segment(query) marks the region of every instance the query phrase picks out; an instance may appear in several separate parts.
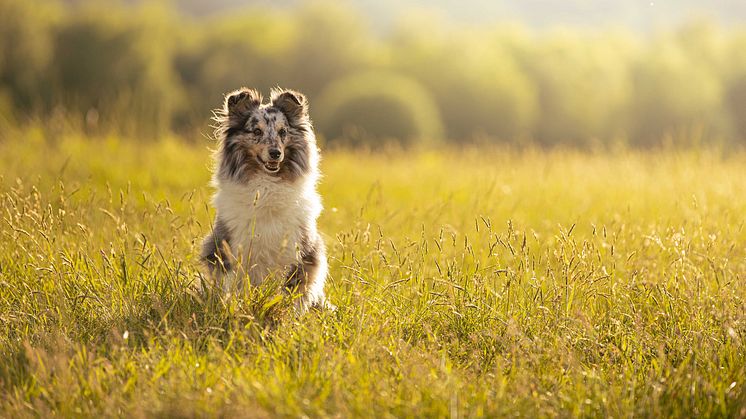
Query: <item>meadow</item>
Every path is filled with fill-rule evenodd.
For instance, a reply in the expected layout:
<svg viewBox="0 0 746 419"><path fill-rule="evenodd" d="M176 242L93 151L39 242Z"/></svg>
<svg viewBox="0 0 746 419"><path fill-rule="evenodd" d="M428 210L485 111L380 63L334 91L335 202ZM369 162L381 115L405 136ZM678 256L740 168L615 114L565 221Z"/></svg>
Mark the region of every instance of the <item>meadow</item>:
<svg viewBox="0 0 746 419"><path fill-rule="evenodd" d="M272 283L228 300L193 286L200 274L198 245L210 229L209 144L166 138L159 141L131 141L113 136L98 138L67 135L52 140L32 129L11 133L0 145L0 417L156 416L297 417L693 417L746 417L746 153L711 149L604 152L443 146L436 150L324 151L320 189L326 206L319 223L329 248L330 275L326 291L338 310L294 315L291 298Z"/></svg>

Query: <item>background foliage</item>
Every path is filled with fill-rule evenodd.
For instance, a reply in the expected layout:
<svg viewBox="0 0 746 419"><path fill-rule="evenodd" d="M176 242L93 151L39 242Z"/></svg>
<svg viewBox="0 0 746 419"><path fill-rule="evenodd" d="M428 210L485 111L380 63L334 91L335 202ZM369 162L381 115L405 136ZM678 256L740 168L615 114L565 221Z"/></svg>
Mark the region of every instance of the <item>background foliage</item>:
<svg viewBox="0 0 746 419"><path fill-rule="evenodd" d="M369 135L344 141L374 143L382 136L404 140L438 136L452 142L479 141L581 146L627 143L639 146L706 141L739 145L746 139L746 30L726 29L702 20L669 31L643 36L621 31L560 31L533 33L520 26L470 28L450 25L442 19L421 16L403 21L385 34L372 31L361 16L335 3L313 3L287 10L256 8L199 18L183 15L167 3L147 3L133 6L110 1L63 4L56 1L0 0L0 124L41 121L55 133L65 126L87 130L91 135L113 130L145 139L173 131L195 138L206 131L209 112L220 103L222 93L246 84L266 91L274 85L293 87L308 94L322 134L330 142L343 139L351 124L376 121L360 128Z"/></svg>

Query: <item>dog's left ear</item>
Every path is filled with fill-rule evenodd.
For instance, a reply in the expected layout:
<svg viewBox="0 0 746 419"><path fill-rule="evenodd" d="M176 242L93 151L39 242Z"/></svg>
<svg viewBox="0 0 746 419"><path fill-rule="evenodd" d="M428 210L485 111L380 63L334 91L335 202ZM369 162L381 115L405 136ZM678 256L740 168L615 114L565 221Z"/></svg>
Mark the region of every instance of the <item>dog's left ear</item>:
<svg viewBox="0 0 746 419"><path fill-rule="evenodd" d="M307 122L309 118L308 113L308 102L306 97L302 94L296 91L276 88L271 91L271 95L270 97L272 106L278 108L288 119L292 126L303 122Z"/></svg>

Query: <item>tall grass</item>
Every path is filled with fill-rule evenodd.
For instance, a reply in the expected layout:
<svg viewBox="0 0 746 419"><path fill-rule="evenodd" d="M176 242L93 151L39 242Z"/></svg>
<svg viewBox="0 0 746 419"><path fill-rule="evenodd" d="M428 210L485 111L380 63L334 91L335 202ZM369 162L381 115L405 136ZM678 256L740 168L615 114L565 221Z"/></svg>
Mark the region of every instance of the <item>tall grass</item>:
<svg viewBox="0 0 746 419"><path fill-rule="evenodd" d="M227 301L191 286L199 277L198 244L209 229L209 149L170 140L149 144L128 142L115 137L95 140L67 136L51 143L35 132L23 132L16 141L0 142L0 416L193 416L503 416L693 416L746 417L746 256L744 154L723 155L716 151L595 154L561 151L544 152L495 149L450 149L404 153L327 152L324 157L321 190L326 206L320 225L329 245L330 273L327 291L338 311L294 316L291 301L273 283Z"/></svg>

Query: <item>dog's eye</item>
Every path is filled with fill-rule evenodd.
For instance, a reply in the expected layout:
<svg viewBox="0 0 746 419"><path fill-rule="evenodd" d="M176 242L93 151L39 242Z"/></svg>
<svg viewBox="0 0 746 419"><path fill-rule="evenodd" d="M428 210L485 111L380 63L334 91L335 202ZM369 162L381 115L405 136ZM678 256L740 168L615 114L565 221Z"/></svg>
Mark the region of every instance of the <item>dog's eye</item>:
<svg viewBox="0 0 746 419"><path fill-rule="evenodd" d="M285 128L281 128L278 132L278 134L282 137L283 137L287 134L287 130Z"/></svg>
<svg viewBox="0 0 746 419"><path fill-rule="evenodd" d="M262 130L260 128L256 128L253 130L253 134L257 136L261 136L262 134Z"/></svg>

